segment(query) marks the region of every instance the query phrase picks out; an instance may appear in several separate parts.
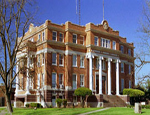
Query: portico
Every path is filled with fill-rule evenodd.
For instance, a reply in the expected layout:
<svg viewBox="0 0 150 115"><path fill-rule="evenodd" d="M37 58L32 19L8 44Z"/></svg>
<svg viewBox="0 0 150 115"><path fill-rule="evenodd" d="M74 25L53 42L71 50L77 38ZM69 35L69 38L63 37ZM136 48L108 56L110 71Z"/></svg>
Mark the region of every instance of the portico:
<svg viewBox="0 0 150 115"><path fill-rule="evenodd" d="M88 53L89 63L89 89L91 89L94 93L94 90L96 94L105 94L112 95L112 78L115 77L116 79L116 95L119 95L119 65L120 61L118 57L113 57L109 56L109 57L106 55L101 55L92 53ZM93 73L93 67L92 69L93 63L93 58L98 58L98 72ZM111 66L112 68L112 63L115 63L116 69L116 73L115 75L117 76L112 76L112 70ZM105 72L103 72L103 66L105 66L101 62L105 60L107 62L107 66L105 67L107 67ZM95 77L95 89L93 89L94 82L93 77ZM94 74L96 75L93 75Z"/></svg>

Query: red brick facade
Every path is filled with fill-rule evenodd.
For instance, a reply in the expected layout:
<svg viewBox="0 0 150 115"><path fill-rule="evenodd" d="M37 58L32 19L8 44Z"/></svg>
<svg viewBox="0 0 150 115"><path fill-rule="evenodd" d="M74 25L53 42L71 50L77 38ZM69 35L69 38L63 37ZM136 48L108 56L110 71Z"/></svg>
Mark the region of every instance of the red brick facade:
<svg viewBox="0 0 150 115"><path fill-rule="evenodd" d="M99 94L100 89L99 88L101 83L99 81L100 77L98 76L102 75L102 93L107 94L109 89L111 94L116 94L116 60L120 61L119 62L119 83L119 92L121 95L123 87L124 88L134 87L134 48L133 43L127 43L125 38L119 37L119 32L114 30L108 26L108 22L103 20L102 24L96 25L89 23L84 26L81 26L67 22L61 25L55 24L48 20L44 24L38 27L34 27L32 23L25 35L24 40L20 48L21 48L22 52L18 52L17 59L21 61L18 65L17 70L21 70L17 78L17 82L21 85L16 88L15 100L15 105L19 106L16 104L22 102L24 107L26 103L34 102L38 102L45 106L51 105L55 106L54 102L56 98L66 98L69 103L80 101L78 98L74 96L74 90L79 87L83 86L92 89L94 94ZM110 72L109 78L110 76L111 89L108 88L108 65L110 64L111 67ZM101 66L102 70L101 75L99 64L100 57L102 57L102 64ZM92 56L92 66L90 60L89 56ZM28 67L30 70L26 71ZM109 58L111 61L109 62ZM16 100L20 99L20 101ZM120 66L125 65L122 67Z"/></svg>

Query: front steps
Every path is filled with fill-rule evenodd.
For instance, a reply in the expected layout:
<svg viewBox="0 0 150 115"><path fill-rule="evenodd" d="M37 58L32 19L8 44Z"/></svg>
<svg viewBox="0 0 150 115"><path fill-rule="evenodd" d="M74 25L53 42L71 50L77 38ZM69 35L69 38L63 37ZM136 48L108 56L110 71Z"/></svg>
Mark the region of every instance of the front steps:
<svg viewBox="0 0 150 115"><path fill-rule="evenodd" d="M103 95L103 107L126 107L126 103L118 96L116 95Z"/></svg>

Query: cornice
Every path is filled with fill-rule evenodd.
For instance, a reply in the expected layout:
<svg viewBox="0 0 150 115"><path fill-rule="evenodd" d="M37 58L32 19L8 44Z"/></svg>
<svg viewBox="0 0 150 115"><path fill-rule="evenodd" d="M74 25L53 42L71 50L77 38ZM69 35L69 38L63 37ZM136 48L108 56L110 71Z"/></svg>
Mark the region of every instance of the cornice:
<svg viewBox="0 0 150 115"><path fill-rule="evenodd" d="M66 42L65 45L69 45L67 46L79 49L84 49L85 51L86 47L86 46L79 44L72 43L68 42Z"/></svg>
<svg viewBox="0 0 150 115"><path fill-rule="evenodd" d="M131 46L127 43L119 42L119 44L126 46L132 49L136 48L135 47Z"/></svg>
<svg viewBox="0 0 150 115"><path fill-rule="evenodd" d="M86 35L86 32L73 29L68 28L64 30L67 31L78 34L85 35Z"/></svg>
<svg viewBox="0 0 150 115"><path fill-rule="evenodd" d="M57 31L64 32L65 32L65 30L61 28L50 25L48 25L48 29ZM59 26L60 26L60 25L59 24Z"/></svg>

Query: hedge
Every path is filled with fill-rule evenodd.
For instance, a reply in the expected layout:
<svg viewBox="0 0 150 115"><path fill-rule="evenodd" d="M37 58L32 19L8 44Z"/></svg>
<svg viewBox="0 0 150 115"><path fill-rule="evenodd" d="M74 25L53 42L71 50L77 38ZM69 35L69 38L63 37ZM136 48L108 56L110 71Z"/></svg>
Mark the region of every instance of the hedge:
<svg viewBox="0 0 150 115"><path fill-rule="evenodd" d="M146 93L142 91L137 89L124 89L123 91L123 95L129 95L131 97L135 97L144 96L145 94Z"/></svg>
<svg viewBox="0 0 150 115"><path fill-rule="evenodd" d="M32 107L43 108L43 106L39 103L30 103L31 108Z"/></svg>
<svg viewBox="0 0 150 115"><path fill-rule="evenodd" d="M92 95L92 91L90 89L83 87L79 87L81 88L76 89L74 93L76 96L81 96L85 97L87 95Z"/></svg>

